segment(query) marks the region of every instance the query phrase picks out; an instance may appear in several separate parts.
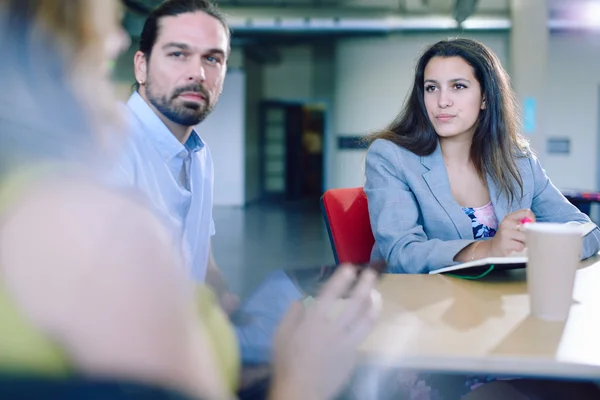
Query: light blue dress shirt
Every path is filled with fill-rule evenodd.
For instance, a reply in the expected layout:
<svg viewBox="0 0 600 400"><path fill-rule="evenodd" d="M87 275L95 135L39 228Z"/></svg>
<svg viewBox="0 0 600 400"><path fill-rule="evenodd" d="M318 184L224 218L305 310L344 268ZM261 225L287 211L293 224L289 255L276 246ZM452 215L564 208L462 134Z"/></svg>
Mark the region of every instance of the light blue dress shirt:
<svg viewBox="0 0 600 400"><path fill-rule="evenodd" d="M184 255L189 262L191 276L198 282L204 282L209 254L211 236L215 233L212 216L213 198L213 163L209 149L195 131L183 146L139 94L135 92L130 98L125 108L129 121L131 133L124 157L120 160L115 179L124 186L134 185L149 198L155 211L182 244ZM250 316L250 322L235 327L243 362L253 364L267 363L271 359L274 334L279 322L291 303L302 298L302 294L281 269L270 274L254 293L242 304L241 311Z"/></svg>
<svg viewBox="0 0 600 400"><path fill-rule="evenodd" d="M205 279L210 247L210 240L215 232L212 215L213 199L213 161L208 147L194 130L184 145L180 143L141 96L135 91L125 105L130 129L130 138L124 155L119 163L117 174L121 183L133 185L146 194L160 217L182 245L184 254L192 277L202 283Z"/></svg>

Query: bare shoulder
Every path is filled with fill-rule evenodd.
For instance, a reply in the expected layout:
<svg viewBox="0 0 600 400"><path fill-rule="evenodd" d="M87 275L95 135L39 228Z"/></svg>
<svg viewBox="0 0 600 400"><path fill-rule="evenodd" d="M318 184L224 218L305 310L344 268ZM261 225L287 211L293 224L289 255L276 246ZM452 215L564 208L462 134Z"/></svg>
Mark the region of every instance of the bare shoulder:
<svg viewBox="0 0 600 400"><path fill-rule="evenodd" d="M38 328L61 344L79 370L92 374L115 375L171 384L184 378L179 366L189 363L189 342L180 339L189 337L191 325L198 325L193 312L192 290L169 235L149 209L132 197L94 183L74 180L58 180L33 186L19 196L19 201L2 210L0 221L0 268L2 282L20 308Z"/></svg>
<svg viewBox="0 0 600 400"><path fill-rule="evenodd" d="M110 187L96 182L73 178L56 178L32 186L23 191L19 197L19 201L15 202L2 212L5 216L3 220L3 227L10 226L12 221L17 220L22 223L37 223L41 226L60 221L65 222L72 221L68 225L61 224L66 233L72 228L81 230L111 226L116 215L128 212L131 216L131 223L121 220L125 225L138 224L143 224L159 226L157 221L141 199L123 190ZM85 223L80 219L85 218Z"/></svg>
<svg viewBox="0 0 600 400"><path fill-rule="evenodd" d="M135 198L113 189L89 182L72 180L55 180L36 185L23 192L18 201L2 211L3 218L0 227L0 245L2 249L2 267L9 282L13 276L26 273L21 270L13 272L12 263L27 264L26 271L49 275L62 274L67 269L69 274L108 273L114 270L123 275L142 267L137 263L130 263L123 269L122 265L117 269L115 259L122 257L137 257L141 262L144 255L157 257L161 252L169 255L173 264L174 248L167 233L151 211ZM63 262L61 266L39 262L50 256L46 261Z"/></svg>

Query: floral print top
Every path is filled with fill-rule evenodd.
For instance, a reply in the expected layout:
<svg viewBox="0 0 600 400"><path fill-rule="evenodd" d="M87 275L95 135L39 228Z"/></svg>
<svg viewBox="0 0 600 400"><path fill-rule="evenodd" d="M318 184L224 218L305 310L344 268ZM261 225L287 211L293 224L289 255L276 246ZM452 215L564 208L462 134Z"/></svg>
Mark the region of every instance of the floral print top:
<svg viewBox="0 0 600 400"><path fill-rule="evenodd" d="M492 202L491 201L483 206L475 208L462 207L463 211L471 218L474 238L477 239L489 238L494 236L498 228L498 222Z"/></svg>

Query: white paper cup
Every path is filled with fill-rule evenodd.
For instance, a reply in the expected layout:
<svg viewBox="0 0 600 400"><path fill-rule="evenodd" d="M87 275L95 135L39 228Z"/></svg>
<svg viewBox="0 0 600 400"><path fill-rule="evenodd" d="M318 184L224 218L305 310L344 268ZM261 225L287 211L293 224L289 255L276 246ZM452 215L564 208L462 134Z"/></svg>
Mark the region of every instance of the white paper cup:
<svg viewBox="0 0 600 400"><path fill-rule="evenodd" d="M535 317L550 321L563 321L567 319L573 300L573 291L575 275L578 268L582 246L581 229L580 225L552 223L531 223L525 225L526 241L528 260L526 271L531 313Z"/></svg>

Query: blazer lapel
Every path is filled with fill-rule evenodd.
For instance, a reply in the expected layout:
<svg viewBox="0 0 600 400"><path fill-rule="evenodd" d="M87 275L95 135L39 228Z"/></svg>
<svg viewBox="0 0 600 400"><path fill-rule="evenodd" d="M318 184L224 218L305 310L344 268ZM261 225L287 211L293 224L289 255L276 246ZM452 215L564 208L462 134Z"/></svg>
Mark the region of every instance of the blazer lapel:
<svg viewBox="0 0 600 400"><path fill-rule="evenodd" d="M433 195L451 219L461 239L474 239L471 219L466 215L459 204L457 203L452 194L448 177L441 151L439 144L433 154L427 156L421 157L421 163L428 170L422 175Z"/></svg>
<svg viewBox="0 0 600 400"><path fill-rule="evenodd" d="M489 175L487 175L487 182L491 200L494 208L494 211L498 220L498 223L502 222L507 213L511 212L508 206L508 199L504 196L499 196L499 190L498 188Z"/></svg>

